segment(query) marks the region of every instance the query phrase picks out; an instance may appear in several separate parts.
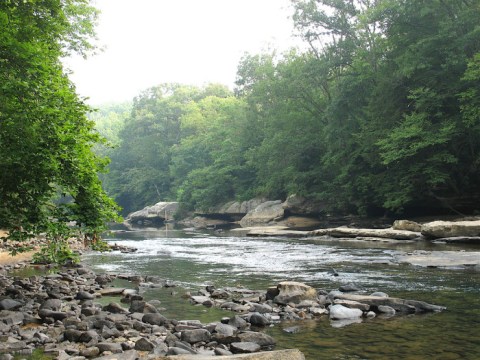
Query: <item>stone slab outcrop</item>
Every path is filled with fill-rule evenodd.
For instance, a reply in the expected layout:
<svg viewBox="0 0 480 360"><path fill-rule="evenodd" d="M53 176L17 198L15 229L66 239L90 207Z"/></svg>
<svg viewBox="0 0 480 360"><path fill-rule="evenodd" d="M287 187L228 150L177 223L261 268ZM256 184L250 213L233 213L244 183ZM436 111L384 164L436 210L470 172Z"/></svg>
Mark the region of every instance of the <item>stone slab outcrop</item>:
<svg viewBox="0 0 480 360"><path fill-rule="evenodd" d="M430 238L438 238L461 237L476 237L480 236L480 220L476 220L472 221L435 221L423 224L421 228L421 232L425 237Z"/></svg>
<svg viewBox="0 0 480 360"><path fill-rule="evenodd" d="M394 230L393 228L383 229L363 229L343 227L338 227L336 228L320 229L312 231L308 234L311 236L329 236L339 238L345 237L348 238L356 238L360 237L367 238L383 238L401 240L412 240L420 238L421 234L417 232L405 230Z"/></svg>

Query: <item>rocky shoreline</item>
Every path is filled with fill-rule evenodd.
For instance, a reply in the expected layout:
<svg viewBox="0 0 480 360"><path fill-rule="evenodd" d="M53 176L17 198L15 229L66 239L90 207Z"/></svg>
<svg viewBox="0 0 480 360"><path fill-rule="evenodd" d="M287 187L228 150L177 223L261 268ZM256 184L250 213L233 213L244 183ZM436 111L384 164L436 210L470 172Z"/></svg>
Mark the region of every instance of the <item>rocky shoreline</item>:
<svg viewBox="0 0 480 360"><path fill-rule="evenodd" d="M192 303L232 310L232 316L204 325L200 321L167 319L161 313L160 302L155 300L145 301L142 295L142 289L175 286L167 280L155 277L131 276L108 274L96 274L86 266L80 265L61 268L55 273L25 277L11 276L12 272L31 266L27 261L18 264L0 266L0 360L12 360L13 354L30 355L37 347L55 359L68 360L99 359L103 360L158 359L174 356L184 359L199 359L212 356L223 359L305 359L298 350L272 351L276 343L274 339L262 332L263 328L287 320L317 319L326 316L336 328L375 317L387 317L405 314L443 311L444 307L417 301L392 298L383 293L364 294L361 290L350 284L333 291L327 291L296 282L283 282L264 291L257 291L241 288L217 288L209 286L195 294L186 294ZM129 281L132 288L121 288L111 287L111 282L117 278ZM115 301L103 306L97 302L100 297L116 297Z"/></svg>

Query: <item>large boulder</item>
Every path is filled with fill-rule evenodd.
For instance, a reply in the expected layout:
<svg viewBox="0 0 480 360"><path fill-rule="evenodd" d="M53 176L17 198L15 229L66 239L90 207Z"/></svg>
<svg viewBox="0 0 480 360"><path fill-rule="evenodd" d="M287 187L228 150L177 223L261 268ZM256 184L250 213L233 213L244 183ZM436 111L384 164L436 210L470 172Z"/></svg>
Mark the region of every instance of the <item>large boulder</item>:
<svg viewBox="0 0 480 360"><path fill-rule="evenodd" d="M162 224L167 221L173 220L173 216L178 209L179 203L177 202L159 202L152 206L148 206L143 209L129 214L125 220L128 225L141 225L158 224Z"/></svg>
<svg viewBox="0 0 480 360"><path fill-rule="evenodd" d="M290 195L282 205L288 214L301 215L319 215L325 213L326 209L326 203L305 198L298 195L294 194Z"/></svg>
<svg viewBox="0 0 480 360"><path fill-rule="evenodd" d="M423 224L421 230L422 235L428 238L438 238L461 237L476 237L480 236L480 220L476 220L472 221L456 221L452 222L446 221L436 221Z"/></svg>
<svg viewBox="0 0 480 360"><path fill-rule="evenodd" d="M313 288L305 284L299 282L289 281L285 281L277 284L278 295L275 296L273 300L276 303L285 305L289 303L293 303L297 304L304 300L317 300L317 291Z"/></svg>
<svg viewBox="0 0 480 360"><path fill-rule="evenodd" d="M272 222L280 220L284 217L284 211L285 213L282 203L279 199L274 201L268 201L263 203L259 205L253 210L249 212L241 219L240 224L243 227L249 227L259 225L265 225Z"/></svg>
<svg viewBox="0 0 480 360"><path fill-rule="evenodd" d="M258 198L253 199L241 202L235 201L229 202L221 206L221 207L215 211L220 214L225 214L234 216L235 215L245 215L249 212L253 210L266 201L266 199Z"/></svg>

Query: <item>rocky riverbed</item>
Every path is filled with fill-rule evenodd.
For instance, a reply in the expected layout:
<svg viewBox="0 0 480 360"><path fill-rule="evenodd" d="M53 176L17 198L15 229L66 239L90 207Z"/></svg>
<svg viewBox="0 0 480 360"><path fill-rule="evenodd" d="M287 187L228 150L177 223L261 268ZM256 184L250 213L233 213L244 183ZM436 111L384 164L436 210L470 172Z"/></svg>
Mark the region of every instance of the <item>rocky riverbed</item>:
<svg viewBox="0 0 480 360"><path fill-rule="evenodd" d="M167 280L152 276L99 274L82 265L61 268L55 273L25 277L11 276L12 272L31 266L27 262L0 266L0 360L10 360L15 353L29 355L37 348L43 349L46 354L60 360L72 359L79 360L97 358L104 360L113 359L160 359L167 355L199 358L216 355L231 358L245 358L234 354L257 353L255 359L282 358L293 360L304 358L300 352L293 350L271 351L276 346L276 340L262 332L263 328L285 320L295 320L300 321L328 316L335 328L376 316L388 317L406 314L443 311L444 307L417 301L392 298L383 293L364 294L351 283L333 292L314 288L302 283L285 281L263 291L255 291L243 288L216 288L211 285L194 294L184 294L192 303L207 306L216 306L233 311L231 316L220 319L216 322L204 324L196 320L182 320L168 319L162 315L161 303L156 300L145 301L141 294L143 289L175 286ZM122 279L130 283L132 287L122 288L112 287L111 280ZM101 306L101 298L115 299ZM47 271L43 268L36 270Z"/></svg>

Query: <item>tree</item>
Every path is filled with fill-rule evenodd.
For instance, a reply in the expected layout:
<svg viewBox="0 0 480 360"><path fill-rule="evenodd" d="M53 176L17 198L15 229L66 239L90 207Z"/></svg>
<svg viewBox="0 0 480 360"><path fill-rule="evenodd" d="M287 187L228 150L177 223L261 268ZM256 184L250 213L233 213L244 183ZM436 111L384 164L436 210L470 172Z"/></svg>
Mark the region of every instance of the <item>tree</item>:
<svg viewBox="0 0 480 360"><path fill-rule="evenodd" d="M0 223L10 231L10 237L22 238L43 232L53 235L64 222L76 221L76 227L93 238L104 228L105 222L118 219L117 205L103 192L97 173L105 170L108 161L95 155L91 148L103 140L94 130L94 123L86 119L89 109L77 95L60 61L61 57L72 51L85 55L94 48L90 41L97 12L86 0L54 0L46 2L8 0L0 4L0 87Z"/></svg>

